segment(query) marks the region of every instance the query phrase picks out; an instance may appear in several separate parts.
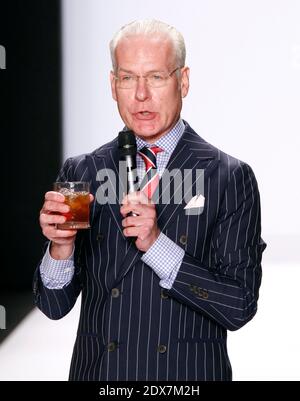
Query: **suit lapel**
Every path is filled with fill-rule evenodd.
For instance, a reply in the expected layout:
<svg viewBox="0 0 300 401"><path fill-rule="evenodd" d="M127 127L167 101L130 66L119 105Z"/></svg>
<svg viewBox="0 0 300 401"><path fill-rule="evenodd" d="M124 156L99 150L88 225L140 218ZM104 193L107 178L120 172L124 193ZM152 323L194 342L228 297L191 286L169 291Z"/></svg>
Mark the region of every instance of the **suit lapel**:
<svg viewBox="0 0 300 401"><path fill-rule="evenodd" d="M165 231L179 213L185 213L184 207L192 197L197 194L197 187L200 183L196 181L201 179L201 175L196 175L196 170L203 170L204 178L209 175L218 162L217 154L217 150L197 135L189 126L185 121L186 128L171 157L160 181L159 189L155 195L158 200L156 207L158 219L158 224L161 230ZM174 190L170 192L170 180L164 178L173 170L175 170L174 178L177 172L188 185L182 182L182 186L174 189L180 192L178 201L174 204L175 195ZM164 194L169 192L171 193L170 202L166 203L163 198ZM184 191L189 188L188 194L184 196ZM181 198L180 204L178 202Z"/></svg>

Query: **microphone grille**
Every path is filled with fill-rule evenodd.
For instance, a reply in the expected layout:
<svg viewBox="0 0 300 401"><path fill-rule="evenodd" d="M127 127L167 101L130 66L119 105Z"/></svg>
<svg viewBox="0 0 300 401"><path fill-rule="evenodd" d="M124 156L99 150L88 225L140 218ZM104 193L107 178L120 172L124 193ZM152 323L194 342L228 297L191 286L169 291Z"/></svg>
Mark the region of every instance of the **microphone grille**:
<svg viewBox="0 0 300 401"><path fill-rule="evenodd" d="M132 156L136 155L137 150L136 139L135 135L134 135L133 131L129 130L125 131L123 131L119 132L118 139L118 147L121 155L124 156L130 155Z"/></svg>

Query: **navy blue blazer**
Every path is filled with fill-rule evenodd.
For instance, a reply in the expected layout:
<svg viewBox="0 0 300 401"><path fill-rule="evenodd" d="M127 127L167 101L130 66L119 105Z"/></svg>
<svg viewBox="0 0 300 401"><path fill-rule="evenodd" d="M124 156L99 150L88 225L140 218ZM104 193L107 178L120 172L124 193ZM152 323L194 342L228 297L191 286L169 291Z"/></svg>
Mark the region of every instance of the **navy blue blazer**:
<svg viewBox="0 0 300 401"><path fill-rule="evenodd" d="M70 370L70 380L231 380L232 373L226 345L226 330L237 330L253 318L256 312L261 276L261 256L266 245L261 238L260 201L256 179L250 166L222 152L205 141L185 122L185 131L171 157L167 166L169 170L204 169L204 191L205 203L201 213L193 215L186 214L185 203L156 204L159 229L184 250L185 255L172 289L167 290L160 287L159 278L150 267L141 261L142 253L122 232L120 205L111 203L103 205L94 202L91 208L91 229L78 231L75 249L75 273L72 282L62 289L56 290L47 289L42 282L37 268L34 279L34 292L36 304L45 315L52 319L60 319L71 310L79 294L82 293L80 320ZM95 195L100 183L96 178L99 170L106 168L117 172L119 158L116 139L91 153L68 159L60 173L59 180L77 181L82 180L91 182L91 192ZM194 175L191 187L191 196L195 196L196 180Z"/></svg>

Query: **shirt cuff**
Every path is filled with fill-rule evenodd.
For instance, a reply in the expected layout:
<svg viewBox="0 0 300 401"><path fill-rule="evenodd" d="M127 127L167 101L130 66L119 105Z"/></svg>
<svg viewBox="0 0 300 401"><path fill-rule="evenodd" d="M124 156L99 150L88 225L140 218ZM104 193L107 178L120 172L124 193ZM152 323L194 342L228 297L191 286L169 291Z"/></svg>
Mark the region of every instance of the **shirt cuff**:
<svg viewBox="0 0 300 401"><path fill-rule="evenodd" d="M185 251L179 246L164 234L163 235L162 231L157 239L148 250L142 257L141 260L151 267L159 277L161 279L159 285L164 288L170 289L172 286L178 273L180 267L185 254Z"/></svg>
<svg viewBox="0 0 300 401"><path fill-rule="evenodd" d="M46 288L51 289L61 289L70 283L73 277L75 268L74 265L74 251L75 247L73 247L73 251L69 258L65 260L57 260L52 258L49 250L51 242L49 242L48 246L41 263L40 268L40 275L43 283Z"/></svg>

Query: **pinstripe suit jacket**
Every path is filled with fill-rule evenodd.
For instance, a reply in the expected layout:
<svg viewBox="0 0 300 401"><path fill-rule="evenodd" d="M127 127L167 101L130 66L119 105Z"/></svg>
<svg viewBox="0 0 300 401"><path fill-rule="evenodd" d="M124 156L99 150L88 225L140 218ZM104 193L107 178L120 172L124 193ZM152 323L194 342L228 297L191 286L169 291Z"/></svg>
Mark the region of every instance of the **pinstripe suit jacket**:
<svg viewBox="0 0 300 401"><path fill-rule="evenodd" d="M220 151L199 137L185 121L186 128L168 164L168 169L204 169L204 194L206 201L202 213L198 215L186 215L183 204L156 204L159 228L170 238L185 250L185 255L173 287L169 290L162 289L159 285L160 280L150 267L141 261L142 252L136 249L135 245L123 236L119 203L100 205L95 202L91 209L92 229L79 232L76 239L75 256L75 274L71 283L60 290L46 289L42 282L37 268L34 280L34 293L37 306L51 319L63 318L72 308L78 295L82 292L81 315L70 370L70 380L231 380L232 374L226 346L226 331L239 329L255 315L261 278L261 255L266 245L260 238L260 199L255 176L248 165ZM97 171L104 168L117 169L119 156L116 139L91 153L67 160L60 174L59 180L83 180L91 182L91 192L96 193L99 184L96 180Z"/></svg>

